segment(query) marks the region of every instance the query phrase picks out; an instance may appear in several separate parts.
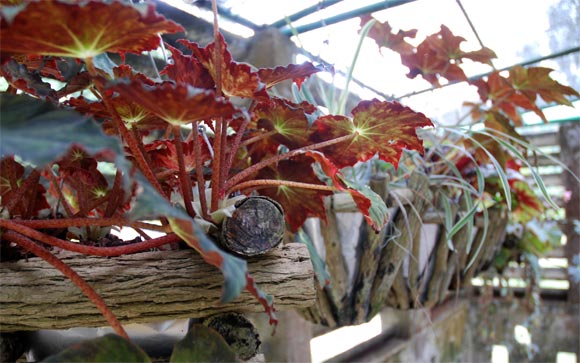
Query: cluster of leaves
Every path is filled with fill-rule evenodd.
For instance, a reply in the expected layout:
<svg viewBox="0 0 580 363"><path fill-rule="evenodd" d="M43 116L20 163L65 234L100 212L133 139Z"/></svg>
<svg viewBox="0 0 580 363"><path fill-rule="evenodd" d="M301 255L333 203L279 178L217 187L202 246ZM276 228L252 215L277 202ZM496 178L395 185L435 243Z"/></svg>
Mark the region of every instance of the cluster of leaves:
<svg viewBox="0 0 580 363"><path fill-rule="evenodd" d="M69 276L75 274L48 252L38 248L38 242L82 253L112 256L156 247L181 240L197 250L207 262L221 269L225 277L223 300L233 300L244 288L257 297L274 320L272 299L258 289L246 268L246 262L221 250L207 234L218 227L232 196L259 193L273 198L283 206L290 230L296 231L308 216L325 217L323 197L337 191L348 191L365 218L378 232L386 222L386 206L367 188L348 185L339 169L376 157L396 165L404 148L423 152L422 141L417 137L416 128L433 125L428 118L396 102L362 101L352 112L352 116L324 115L311 103L296 103L270 95L268 89L280 82L292 79L298 86L309 76L324 69L310 63L258 70L234 61L217 29L214 41L204 47L184 39L165 47L172 56L158 77L150 77L125 62L125 53L141 54L163 45L159 34L181 32L183 27L156 14L153 3L138 5L96 1L78 3L63 1L41 1L0 8L1 76L10 84L2 95L1 190L3 243L12 242L49 260ZM112 226L135 228L147 241L119 247L96 247ZM143 229L159 230L167 235L157 238L149 238ZM312 166L318 164L330 183L322 182ZM123 330L111 314L105 314L114 327ZM84 283L83 290L96 301L95 293ZM144 220L159 219L161 227L144 222ZM119 55L122 64L113 63L112 56Z"/></svg>
<svg viewBox="0 0 580 363"><path fill-rule="evenodd" d="M424 158L418 157L405 158L405 169L419 169L429 173L434 182L453 190L449 195L453 196L462 195L474 195L479 203L468 202L468 213L457 223L451 221L454 217L450 215L445 219L450 237L466 224L472 224L477 209L483 213L488 227L486 210L494 204L506 206L510 212L509 216L511 224L523 226L531 224L516 246L502 249L497 261L502 267L510 260L519 260L524 252L539 257L558 236L558 227L550 228L550 236L533 232L540 230L533 225L549 223L542 218L546 207L542 200L519 172L522 165L528 168L547 202L556 207L548 194L541 178L528 159L529 154L537 151L525 138L518 134L516 127L524 125L519 112L532 111L547 123L546 117L538 105L539 98L548 103L571 106L570 97L580 97L577 91L552 79L549 68L515 66L503 73L493 68L492 59L496 57L493 51L484 47L475 51L464 51L461 46L465 39L455 35L446 27L442 25L440 31L427 37L415 47L406 40L416 38L417 30L400 30L396 33L388 22L381 23L369 16L361 18L361 24L371 25L367 35L380 47L384 47L399 54L403 64L409 68L408 78L421 77L435 87L441 86L443 80L447 83L464 82L475 87L480 98L479 103L465 102L473 122L467 127L437 127L445 131L445 135L431 135L431 149ZM467 60L492 66L493 70L484 77L468 78L462 68L462 63ZM475 124L482 127L473 128Z"/></svg>

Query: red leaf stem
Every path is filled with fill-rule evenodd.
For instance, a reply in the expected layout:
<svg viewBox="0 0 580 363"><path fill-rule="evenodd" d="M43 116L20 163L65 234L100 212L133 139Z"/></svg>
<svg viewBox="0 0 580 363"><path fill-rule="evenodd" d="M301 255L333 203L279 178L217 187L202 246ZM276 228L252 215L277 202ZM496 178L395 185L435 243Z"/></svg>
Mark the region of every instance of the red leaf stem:
<svg viewBox="0 0 580 363"><path fill-rule="evenodd" d="M51 219L23 220L13 219L12 222L36 229L63 228L71 226L83 227L88 226L99 226L103 227L108 226L128 226L134 228L134 227L161 232L170 232L170 228L144 222L136 221L130 221L118 218L63 218L61 219Z"/></svg>
<svg viewBox="0 0 580 363"><path fill-rule="evenodd" d="M216 66L215 82L216 86L216 93L217 97L222 96L222 54L221 55L222 50L221 37L220 38L218 19L217 0L212 0L213 22L213 31L215 47L214 52L214 63Z"/></svg>
<svg viewBox="0 0 580 363"><path fill-rule="evenodd" d="M201 147L198 136L199 132L199 122L195 122L192 126L192 133L189 135L192 135L194 144L195 162L197 183L199 198L202 211L202 215L204 219L208 220L212 219L209 216L206 196L205 179L203 173L203 164Z"/></svg>
<svg viewBox="0 0 580 363"><path fill-rule="evenodd" d="M88 201L87 203L83 203L80 207L82 207L78 212L71 216L72 217L81 217L86 216L90 213L89 212L97 208L101 205L105 203L109 199L108 196L103 196L93 201L89 205ZM80 194L83 192L79 193Z"/></svg>
<svg viewBox="0 0 580 363"><path fill-rule="evenodd" d="M245 117L239 127L239 128L236 132L236 134L232 142L226 161L226 165L225 170L229 173L233 164L237 151L242 145L242 139L244 135L245 131L251 120L249 117Z"/></svg>
<svg viewBox="0 0 580 363"><path fill-rule="evenodd" d="M216 125L215 135L214 158L212 168L212 179L211 184L212 190L211 211L217 210L223 178L222 173L223 168L221 164L222 160L225 160L224 156L225 150L225 135L222 138L222 134L225 134L227 129L223 127L225 123L227 128L227 123L224 119L219 119ZM215 76L216 92L216 96L220 98L223 94L222 89L222 49L221 38L219 32L217 2L218 1L212 0L214 42L216 45L214 51L214 63L216 66Z"/></svg>
<svg viewBox="0 0 580 363"><path fill-rule="evenodd" d="M228 151L227 144L227 136L228 122L224 118L221 122L222 131L221 129L221 151L217 154L220 158L219 179L219 192L221 192L225 182L226 177L229 171L226 164L226 156ZM234 150L230 150L230 152L235 152ZM222 197L221 193L220 193L219 197Z"/></svg>
<svg viewBox="0 0 580 363"><path fill-rule="evenodd" d="M161 195L168 199L168 197L163 190L143 152L139 146L139 142L127 128L113 105L109 94L103 90L102 84L98 80L98 74L90 57L86 61L87 69L95 81L95 84L101 95L103 102L112 116L114 124L122 138L127 144L135 160L136 165L146 178L158 192Z"/></svg>
<svg viewBox="0 0 580 363"><path fill-rule="evenodd" d="M343 136L313 144L289 151L289 152L272 157L261 161L238 173L228 180L225 184L224 189L229 190L235 185L254 173L268 166L276 163L282 160L288 159L292 157L303 153L307 151L319 149L353 139L357 134L349 134Z"/></svg>
<svg viewBox="0 0 580 363"><path fill-rule="evenodd" d="M9 220L0 219L0 227L6 228L13 231L17 232L22 235L58 248L87 255L92 255L106 257L112 257L140 252L161 246L169 243L181 241L176 234L170 234L143 242L138 242L123 246L111 247L99 247L89 246L63 240L43 233L36 230Z"/></svg>
<svg viewBox="0 0 580 363"><path fill-rule="evenodd" d="M218 209L219 196L220 188L220 177L221 167L220 163L221 159L221 153L223 152L221 143L222 139L221 134L222 129L221 126L221 122L216 123L215 133L214 154L213 158L212 167L211 186L212 190L211 197L211 210L212 212Z"/></svg>
<svg viewBox="0 0 580 363"><path fill-rule="evenodd" d="M181 192L184 199L185 206L186 210L190 217L194 218L196 214L193 208L192 199L193 201L191 180L185 166L183 143L182 142L181 135L180 126L176 125L173 129L178 165L179 180L181 188Z"/></svg>
<svg viewBox="0 0 580 363"><path fill-rule="evenodd" d="M112 189L109 192L107 197L108 197L107 207L104 213L104 217L108 218L114 215L117 210L122 204L124 200L124 192L122 188L122 172L117 169Z"/></svg>
<svg viewBox="0 0 580 363"><path fill-rule="evenodd" d="M255 180L252 180L240 183L229 189L226 195L229 195L234 192L238 190L242 190L250 188L254 190L278 186L284 186L307 189L329 191L333 192L339 190L335 187L326 185L321 185L299 182L290 181L286 180L272 179L259 179Z"/></svg>
<svg viewBox="0 0 580 363"><path fill-rule="evenodd" d="M240 144L241 147L249 145L253 143L270 137L274 135L278 134L278 131L274 129L267 132L263 133L260 134L245 140Z"/></svg>
<svg viewBox="0 0 580 363"><path fill-rule="evenodd" d="M67 200L64 195L58 181L52 171L49 169L46 174L47 174L49 179L57 193L59 202L61 203L64 209L67 216L68 217L70 217L74 215L70 205L69 205ZM57 207L55 208L58 208L58 204Z"/></svg>
<svg viewBox="0 0 580 363"><path fill-rule="evenodd" d="M116 333L129 341L129 338L126 332L114 314L100 296L80 275L54 255L33 241L13 231L7 231L3 233L3 238L13 242L49 263L72 281L76 285L80 288L80 289L98 309Z"/></svg>

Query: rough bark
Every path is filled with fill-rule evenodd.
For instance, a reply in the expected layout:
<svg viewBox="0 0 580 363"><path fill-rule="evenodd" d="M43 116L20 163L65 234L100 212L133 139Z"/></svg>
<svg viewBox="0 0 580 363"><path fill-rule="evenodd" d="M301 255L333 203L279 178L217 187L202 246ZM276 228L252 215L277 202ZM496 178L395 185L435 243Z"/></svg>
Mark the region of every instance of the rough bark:
<svg viewBox="0 0 580 363"><path fill-rule="evenodd" d="M262 307L255 297L244 291L234 302L220 303L223 281L223 274L214 267L207 265L194 250L148 252L111 258L105 258L63 253L57 255L91 284L104 299L121 321L137 323L171 319L202 317L229 311L248 312L262 312ZM105 321L96 308L78 289L59 272L37 257L12 263L0 263L0 332L45 329L61 329L73 327L90 327L107 325ZM316 298L312 268L305 245L291 243L258 258L248 258L248 269L260 287L273 296L278 310L304 308L313 304Z"/></svg>
<svg viewBox="0 0 580 363"><path fill-rule="evenodd" d="M409 255L409 247L414 243L418 245L418 239L422 224L422 216L428 208L429 181L425 176L418 173L413 173L409 180L409 189L413 191L414 198L410 201L414 206L414 210L409 206L405 206L406 216L400 211L396 217L394 223L400 234L397 240L390 239L383 250L372 286L368 319L369 319L381 310L387 302L387 297L397 274L402 274L400 268L405 257Z"/></svg>

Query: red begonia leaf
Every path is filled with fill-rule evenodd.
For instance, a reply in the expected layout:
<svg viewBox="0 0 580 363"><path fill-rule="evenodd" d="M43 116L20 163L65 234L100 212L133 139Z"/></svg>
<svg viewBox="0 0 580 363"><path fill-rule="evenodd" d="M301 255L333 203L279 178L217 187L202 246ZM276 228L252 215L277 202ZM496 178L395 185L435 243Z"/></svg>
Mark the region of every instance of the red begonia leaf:
<svg viewBox="0 0 580 363"><path fill-rule="evenodd" d="M42 80L41 76L38 72L30 71L26 65L17 63L16 61L12 59L2 65L1 72L0 74L7 80L10 85L24 92L42 99L47 99L55 101L57 100L57 94L55 90L54 91L49 83Z"/></svg>
<svg viewBox="0 0 580 363"><path fill-rule="evenodd" d="M353 199L359 210L363 215L368 224L372 226L375 231L380 231L387 221L387 209L386 205L382 199L368 187L358 187L347 182L343 177L339 169L327 158L321 153L317 151L309 151L304 154L313 158L319 163L324 173L331 179L334 186L339 190L348 192Z"/></svg>
<svg viewBox="0 0 580 363"><path fill-rule="evenodd" d="M70 197L75 200L69 200L69 203L74 206L79 210L90 212L93 208L90 207L93 202L104 196L108 193L108 184L106 179L97 168L97 161L95 157L91 156L79 146L73 146L65 156L55 163L59 166L58 172L59 178L75 193L71 193Z"/></svg>
<svg viewBox="0 0 580 363"><path fill-rule="evenodd" d="M175 171L179 171L179 167L176 148L174 140L158 140L150 144L146 145L146 149L151 160L153 166L157 168L164 168ZM194 142L192 140L188 142L183 142L183 155L185 163L185 168L188 173L194 171L196 166L196 156L194 150ZM201 159L203 163L210 160L210 154L206 145L201 136L200 135L199 140L202 152Z"/></svg>
<svg viewBox="0 0 580 363"><path fill-rule="evenodd" d="M285 212L285 218L291 230L296 231L301 227L306 219L310 217L318 217L326 221L326 215L323 200L324 195L331 195L333 192L286 186L272 186L274 187L259 190L260 194L267 196L275 200L282 205ZM299 157L288 160L284 160L278 163L276 167L262 169L256 177L256 179L268 179L292 181L317 185L324 185L315 174L311 166L312 159L304 157Z"/></svg>
<svg viewBox="0 0 580 363"><path fill-rule="evenodd" d="M415 52L400 53L403 64L409 67L410 71L408 77L413 78L420 74L426 80L435 86L440 86L439 78L444 78L451 82L456 81L467 81L467 77L462 69L459 65L465 58L475 61L491 65L491 59L496 57L495 53L486 47L476 51L466 52L461 49L461 43L466 40L461 37L453 35L451 31L446 26L442 25L439 32L426 37L424 41L420 43Z"/></svg>
<svg viewBox="0 0 580 363"><path fill-rule="evenodd" d="M263 68L258 70L259 79L266 85L266 88L270 88L279 83L289 79L296 83L299 88L306 78L317 72L326 71L325 67L321 65L316 66L309 62L306 62L298 65L294 64L290 64L287 66L279 66L275 68Z"/></svg>
<svg viewBox="0 0 580 363"><path fill-rule="evenodd" d="M545 208L541 201L526 182L518 179L510 179L508 181L513 195L512 202L512 209L511 211L513 216L521 223L525 223L534 218L542 214Z"/></svg>
<svg viewBox="0 0 580 363"><path fill-rule="evenodd" d="M554 102L563 105L573 106L566 96L571 96L580 97L579 93L571 87L563 85L549 76L553 69L542 67L535 67L525 68L521 66L517 66L510 69L508 79L518 91L522 92L527 97L531 100L535 100L537 94L546 102Z"/></svg>
<svg viewBox="0 0 580 363"><path fill-rule="evenodd" d="M417 31L416 29L406 31L400 30L396 33L394 33L392 28L388 22L381 23L377 20L366 35L375 41L379 48L384 47L388 48L401 54L409 54L413 53L414 49L412 45L405 41L405 38L415 38ZM369 21L373 19L373 17L369 15L361 16L361 29Z"/></svg>
<svg viewBox="0 0 580 363"><path fill-rule="evenodd" d="M0 199L2 202L2 207L10 206L8 211L11 217L16 217L25 218L36 217L40 210L50 208L45 196L46 190L43 185L37 182L31 187L26 188L23 192L19 189L25 187L23 184L25 177L25 169L21 164L15 161L13 157L7 157L0 160Z"/></svg>
<svg viewBox="0 0 580 363"><path fill-rule="evenodd" d="M346 190L346 186L343 180L342 175L338 167L331 161L322 153L318 151L308 151L303 155L313 158L317 162L318 162L324 174L330 178L334 187L341 191Z"/></svg>
<svg viewBox="0 0 580 363"><path fill-rule="evenodd" d="M173 63L166 66L160 73L166 75L173 80L179 83L184 83L197 88L212 89L215 87L215 82L207 69L195 58L189 55L185 55L178 49L166 43L166 48L171 51Z"/></svg>
<svg viewBox="0 0 580 363"><path fill-rule="evenodd" d="M388 102L375 99L370 101L362 101L352 111L353 117L352 122L349 118L342 116L322 116L313 123L314 132L310 139L315 142L320 142L348 135L353 135L349 140L320 149L328 158L340 168L353 165L357 162L369 160L377 153L379 158L396 166L399 161L403 148L423 152L422 141L416 136L416 127L434 126L426 116L396 102Z"/></svg>
<svg viewBox="0 0 580 363"><path fill-rule="evenodd" d="M174 84L167 82L150 87L137 81L129 83L118 83L109 88L117 92L128 100L138 104L151 113L156 115L168 123L175 125L189 124L199 120L221 117L231 117L237 110L231 103L222 98L218 98L213 91L199 89L183 84Z"/></svg>
<svg viewBox="0 0 580 363"><path fill-rule="evenodd" d="M535 104L534 100L532 100L525 95L517 91L509 79L502 76L496 71L487 76L487 80L482 79L476 80L472 82L478 89L481 100L484 102L491 100L492 104L492 109L501 110L514 122L516 126L521 126L522 120L518 112L517 107L533 111L545 121L545 116L539 107Z"/></svg>
<svg viewBox="0 0 580 363"><path fill-rule="evenodd" d="M27 3L14 14L14 9L0 8L1 26L1 40L3 52L15 53L49 55L87 59L105 52L134 53L156 49L160 43L159 34L180 32L184 29L177 24L155 13L153 2L146 5L132 5L119 2L108 3L97 1L78 3L59 1L39 1Z"/></svg>
<svg viewBox="0 0 580 363"><path fill-rule="evenodd" d="M89 73L85 71L86 72L81 72L74 76L69 80L65 86L57 91L57 96L59 99L66 96L71 94L77 92L87 89L91 85L92 81Z"/></svg>
<svg viewBox="0 0 580 363"><path fill-rule="evenodd" d="M492 64L491 59L497 58L497 56L494 51L486 47L476 51L467 52L463 53L462 57L465 58L470 59L473 61L490 65Z"/></svg>
<svg viewBox="0 0 580 363"><path fill-rule="evenodd" d="M250 98L261 97L268 97L265 86L260 80L257 72L252 71L252 69L248 64L235 62L227 48L224 38L220 34L218 38L218 42L220 46L221 62L219 66L215 64L215 52L216 44L214 41L203 48L197 44L184 40L177 41L193 51L192 56L198 60L209 72L215 82L217 75L217 69L221 70L221 84L223 93L228 96L233 96Z"/></svg>
<svg viewBox="0 0 580 363"><path fill-rule="evenodd" d="M140 105L130 101L124 97L118 96L113 98L111 103L117 113L121 118L129 129L135 127L140 130L144 131L164 128L167 124L162 119L146 110ZM66 103L82 114L86 114L98 119L105 119L103 127L107 134L117 134L117 130L108 122L113 118L108 109L102 101L90 102L82 96L69 99Z"/></svg>
<svg viewBox="0 0 580 363"><path fill-rule="evenodd" d="M316 107L306 102L300 104L296 104L281 98L271 98L273 99L261 102L255 107L253 116L257 123L257 127L269 131L277 131L274 135L267 140L268 143L273 143L282 144L292 149L304 146L308 143L308 139L310 135L309 129L308 114L312 114L316 111Z"/></svg>

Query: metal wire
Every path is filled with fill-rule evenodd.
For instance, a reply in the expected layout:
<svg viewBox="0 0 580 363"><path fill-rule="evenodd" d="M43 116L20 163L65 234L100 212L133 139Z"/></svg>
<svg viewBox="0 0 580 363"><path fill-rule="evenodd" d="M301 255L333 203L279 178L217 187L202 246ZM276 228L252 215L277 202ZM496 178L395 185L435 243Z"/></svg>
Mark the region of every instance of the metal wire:
<svg viewBox="0 0 580 363"><path fill-rule="evenodd" d="M294 28L296 32L300 34L333 24L348 20L361 15L383 10L416 1L417 0L386 0L370 5L366 6L318 21L300 26ZM292 35L292 29L288 28L281 28L281 33L287 36Z"/></svg>

